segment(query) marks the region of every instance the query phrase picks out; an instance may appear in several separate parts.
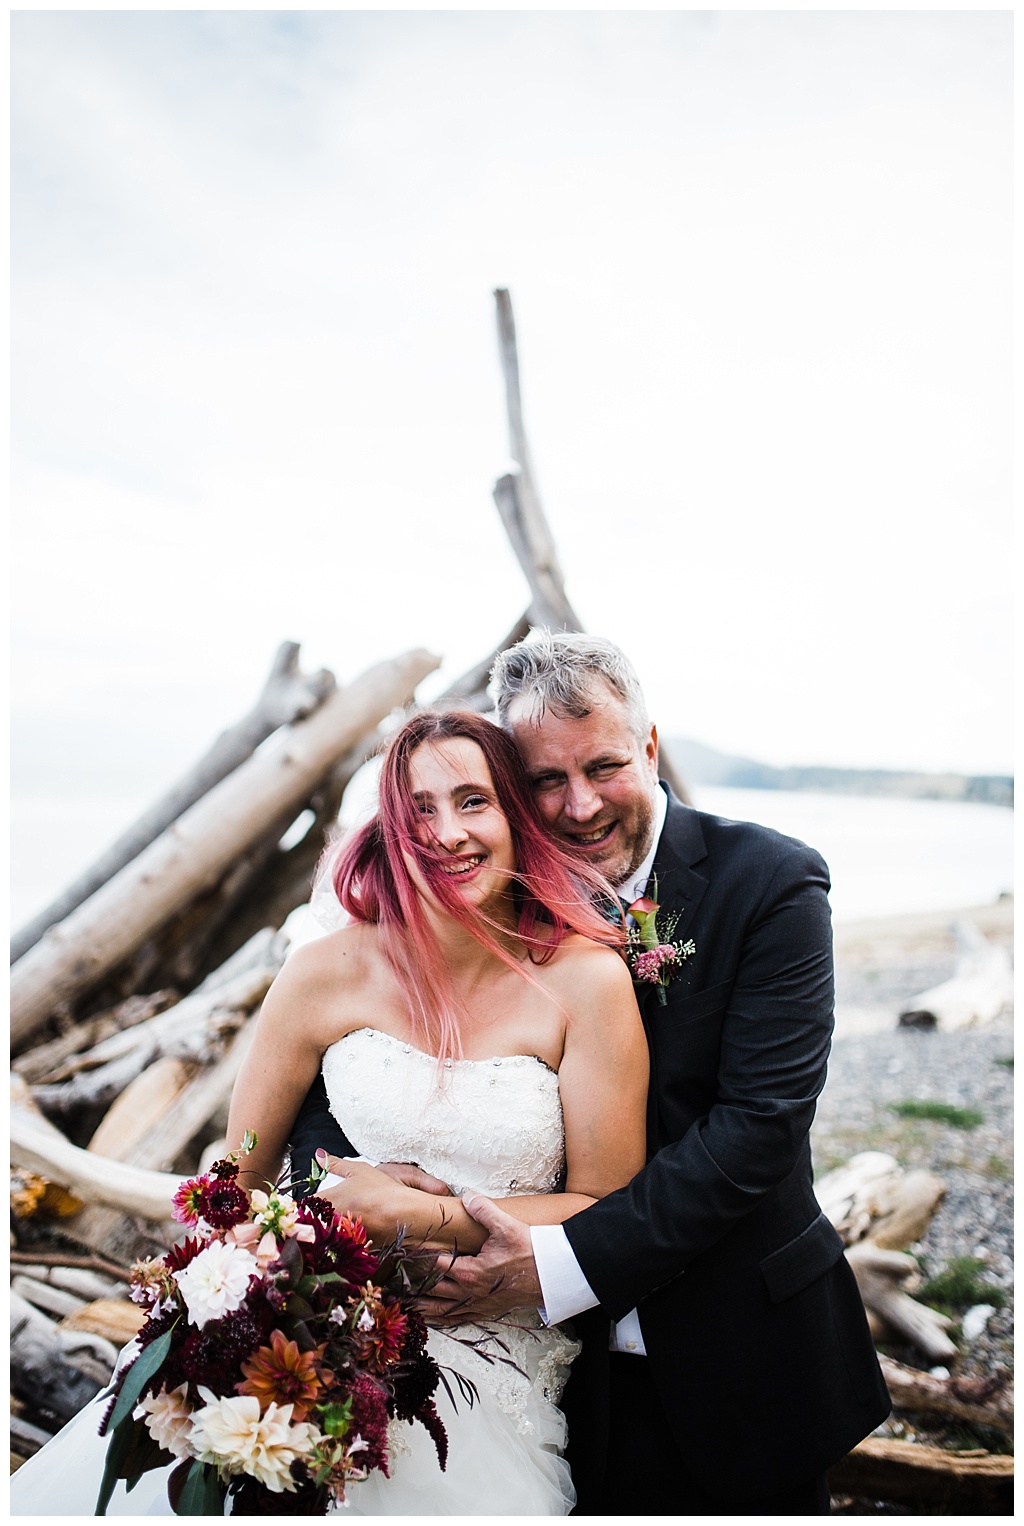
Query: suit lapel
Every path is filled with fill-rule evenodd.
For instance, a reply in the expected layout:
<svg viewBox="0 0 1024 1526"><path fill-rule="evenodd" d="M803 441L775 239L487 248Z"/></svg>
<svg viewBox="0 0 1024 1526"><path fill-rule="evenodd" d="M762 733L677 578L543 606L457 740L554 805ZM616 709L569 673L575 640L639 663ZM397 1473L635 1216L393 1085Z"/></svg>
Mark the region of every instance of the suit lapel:
<svg viewBox="0 0 1024 1526"><path fill-rule="evenodd" d="M678 917L673 941L685 940L687 929L707 889L708 879L692 867L708 857L698 815L693 809L684 806L670 793L666 820L655 856L653 875L657 881L657 901L666 911Z"/></svg>
<svg viewBox="0 0 1024 1526"><path fill-rule="evenodd" d="M663 911L678 918L671 941L685 941L687 930L708 887L708 879L691 867L708 856L697 812L681 804L668 790L668 810L656 853L648 893L655 897L653 879L657 881L656 900ZM657 993L653 987L638 993L638 1003L648 1040L651 1067L647 1104L647 1131L649 1153L657 1148L659 1088L656 1047L653 1041L651 1025L653 1015L658 1009Z"/></svg>

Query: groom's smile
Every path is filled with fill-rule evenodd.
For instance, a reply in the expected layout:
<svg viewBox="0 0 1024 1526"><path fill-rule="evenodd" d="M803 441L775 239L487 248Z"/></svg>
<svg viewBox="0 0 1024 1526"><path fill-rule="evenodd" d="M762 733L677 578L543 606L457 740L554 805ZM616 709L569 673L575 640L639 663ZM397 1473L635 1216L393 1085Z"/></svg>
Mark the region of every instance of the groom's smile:
<svg viewBox="0 0 1024 1526"><path fill-rule="evenodd" d="M630 727L624 703L602 682L594 682L589 713L584 717L560 716L547 708L538 720L523 703L510 707L508 724L529 772L537 807L550 831L599 870L614 887L624 884L643 861L650 845L654 815L654 791L657 786L657 733L653 726L648 736L640 739Z"/></svg>

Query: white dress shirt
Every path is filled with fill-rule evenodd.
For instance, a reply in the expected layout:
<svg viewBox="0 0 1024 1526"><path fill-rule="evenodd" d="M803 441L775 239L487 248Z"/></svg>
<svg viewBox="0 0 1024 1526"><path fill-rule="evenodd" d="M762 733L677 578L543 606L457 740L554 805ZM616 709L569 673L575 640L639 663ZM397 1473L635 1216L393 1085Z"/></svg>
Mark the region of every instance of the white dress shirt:
<svg viewBox="0 0 1024 1526"><path fill-rule="evenodd" d="M561 1225L540 1225L531 1227L531 1240L543 1297L543 1305L540 1312L546 1324L556 1324L597 1305L599 1300L590 1287L576 1259ZM618 896L630 904L645 893L666 818L668 801L666 793L659 787L656 791L655 812L651 847L643 862L626 883L616 887ZM646 1355L637 1312L635 1308L611 1329L610 1350Z"/></svg>

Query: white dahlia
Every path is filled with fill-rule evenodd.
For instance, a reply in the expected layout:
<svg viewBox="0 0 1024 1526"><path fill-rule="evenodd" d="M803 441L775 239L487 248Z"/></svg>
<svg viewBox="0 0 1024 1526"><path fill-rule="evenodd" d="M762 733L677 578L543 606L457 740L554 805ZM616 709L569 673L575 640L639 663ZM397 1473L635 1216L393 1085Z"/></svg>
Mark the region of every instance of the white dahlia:
<svg viewBox="0 0 1024 1526"><path fill-rule="evenodd" d="M174 1274L188 1310L190 1321L201 1328L207 1323L237 1309L244 1301L251 1277L258 1269L257 1260L250 1252L236 1245L215 1241L191 1260L183 1269Z"/></svg>
<svg viewBox="0 0 1024 1526"><path fill-rule="evenodd" d="M183 1459L194 1455L189 1440L192 1427L192 1411L187 1401L187 1382L175 1389L162 1391L155 1395L147 1395L141 1402L140 1408L145 1412L145 1425L159 1445L176 1457Z"/></svg>
<svg viewBox="0 0 1024 1526"><path fill-rule="evenodd" d="M317 1427L309 1422L291 1423L292 1405L269 1404L261 1417L259 1400L253 1396L217 1398L204 1388L205 1407L194 1413L191 1444L194 1453L202 1462L215 1464L223 1474L247 1474L274 1492L294 1491L296 1486L290 1472L291 1461L308 1454L320 1436Z"/></svg>

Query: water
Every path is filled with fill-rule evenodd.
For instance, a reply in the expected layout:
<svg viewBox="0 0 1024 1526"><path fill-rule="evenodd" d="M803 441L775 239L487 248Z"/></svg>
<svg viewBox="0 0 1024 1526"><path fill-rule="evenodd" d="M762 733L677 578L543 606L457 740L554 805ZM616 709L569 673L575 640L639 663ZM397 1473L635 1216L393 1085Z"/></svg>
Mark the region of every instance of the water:
<svg viewBox="0 0 1024 1526"><path fill-rule="evenodd" d="M832 906L836 921L920 911L949 910L989 903L1013 887L1013 812L989 805L743 789L708 786L694 788L697 808L736 819L756 820L813 845L824 855L833 876ZM124 796L80 797L41 795L17 795L13 801L11 919L16 928L52 899L126 828L151 801Z"/></svg>
<svg viewBox="0 0 1024 1526"><path fill-rule="evenodd" d="M822 854L831 869L833 917L838 922L906 913L951 910L988 904L1013 888L1013 811L985 804L699 786L692 789L697 808L734 819L754 820L809 843Z"/></svg>

